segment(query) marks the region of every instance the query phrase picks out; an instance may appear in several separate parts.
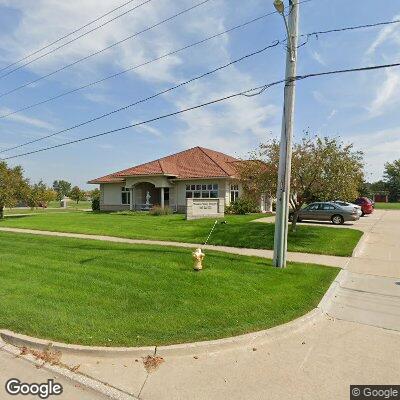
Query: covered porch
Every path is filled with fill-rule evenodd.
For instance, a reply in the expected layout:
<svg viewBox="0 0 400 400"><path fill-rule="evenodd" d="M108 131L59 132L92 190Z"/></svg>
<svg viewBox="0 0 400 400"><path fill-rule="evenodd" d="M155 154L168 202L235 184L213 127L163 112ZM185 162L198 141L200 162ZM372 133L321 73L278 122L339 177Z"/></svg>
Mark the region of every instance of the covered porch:
<svg viewBox="0 0 400 400"><path fill-rule="evenodd" d="M136 211L146 211L150 210L153 206L160 206L161 208L170 207L170 187L156 187L155 184L148 182L141 182L134 185L130 188L130 209Z"/></svg>

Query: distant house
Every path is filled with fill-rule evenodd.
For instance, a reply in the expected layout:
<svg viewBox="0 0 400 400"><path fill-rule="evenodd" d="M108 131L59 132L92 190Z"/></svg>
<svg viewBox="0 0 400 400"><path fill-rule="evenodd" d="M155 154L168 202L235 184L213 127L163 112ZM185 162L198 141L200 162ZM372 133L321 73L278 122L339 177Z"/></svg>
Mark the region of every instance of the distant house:
<svg viewBox="0 0 400 400"><path fill-rule="evenodd" d="M238 180L235 164L240 160L223 153L201 147L195 147L190 149L120 171L89 181L90 184L99 184L101 193L100 200L100 209L109 211L126 210L145 210L155 205L168 206L177 212L185 213L188 199L220 199L224 205L228 205L239 198L242 194L242 186Z"/></svg>

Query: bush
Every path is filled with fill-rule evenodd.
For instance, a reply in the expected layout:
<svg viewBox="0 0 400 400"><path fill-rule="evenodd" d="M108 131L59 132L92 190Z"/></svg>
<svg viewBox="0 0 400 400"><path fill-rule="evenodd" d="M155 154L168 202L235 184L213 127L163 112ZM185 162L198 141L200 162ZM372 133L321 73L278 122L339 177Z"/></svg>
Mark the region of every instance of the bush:
<svg viewBox="0 0 400 400"><path fill-rule="evenodd" d="M167 215L172 214L172 209L169 207L162 208L161 206L157 205L151 208L149 212L150 215L158 216L163 215Z"/></svg>
<svg viewBox="0 0 400 400"><path fill-rule="evenodd" d="M232 203L224 209L227 214L234 214L243 215L249 213L259 212L259 208L255 202L253 200L244 198L239 198L238 200Z"/></svg>
<svg viewBox="0 0 400 400"><path fill-rule="evenodd" d="M93 211L100 211L100 199L98 198L94 198L93 197L91 206Z"/></svg>

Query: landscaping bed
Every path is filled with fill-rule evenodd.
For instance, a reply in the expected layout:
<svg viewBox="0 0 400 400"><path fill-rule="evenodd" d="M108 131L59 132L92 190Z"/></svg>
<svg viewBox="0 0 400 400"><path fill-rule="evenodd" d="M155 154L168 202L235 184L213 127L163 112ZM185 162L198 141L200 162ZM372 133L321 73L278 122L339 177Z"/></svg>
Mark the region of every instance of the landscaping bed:
<svg viewBox="0 0 400 400"><path fill-rule="evenodd" d="M180 248L121 244L96 241L17 234L1 232L0 237L0 273L2 277L0 311L0 327L40 338L84 345L126 346L158 345L216 339L269 328L292 320L315 308L338 272L337 268L291 263L286 270L274 269L269 260L206 251L205 268L201 273L192 271L193 262L190 250Z"/></svg>
<svg viewBox="0 0 400 400"><path fill-rule="evenodd" d="M148 239L194 243L204 243L214 223L213 219L206 219L186 221L184 215L176 215L154 216L143 213L111 213L71 212L69 213L44 213L40 215L31 215L15 217L9 216L0 221L0 226L64 232L104 235L138 239ZM352 229L334 229L326 227L299 225L295 233L289 232L288 243L288 251L343 256L351 256L353 250L362 236L362 232ZM216 245L261 249L273 249L274 225L266 223L254 223L253 220L265 216L261 214L251 215L229 215L224 218L226 224L218 223L208 243Z"/></svg>

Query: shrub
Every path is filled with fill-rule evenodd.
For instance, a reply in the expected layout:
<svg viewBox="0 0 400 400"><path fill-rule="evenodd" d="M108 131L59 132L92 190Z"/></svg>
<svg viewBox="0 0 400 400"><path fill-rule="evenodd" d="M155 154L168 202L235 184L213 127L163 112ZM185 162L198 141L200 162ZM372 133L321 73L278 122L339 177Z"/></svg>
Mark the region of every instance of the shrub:
<svg viewBox="0 0 400 400"><path fill-rule="evenodd" d="M170 207L166 207L162 208L161 206L157 205L156 205L152 207L149 212L150 215L158 216L163 215L167 215L172 214L172 210Z"/></svg>
<svg viewBox="0 0 400 400"><path fill-rule="evenodd" d="M256 203L252 200L247 198L239 198L238 200L232 203L228 206L226 207L225 212L228 214L234 214L243 215L248 213L259 212L259 208Z"/></svg>
<svg viewBox="0 0 400 400"><path fill-rule="evenodd" d="M92 200L92 204L91 204L93 212L94 211L100 211L100 199L98 198L93 198Z"/></svg>

